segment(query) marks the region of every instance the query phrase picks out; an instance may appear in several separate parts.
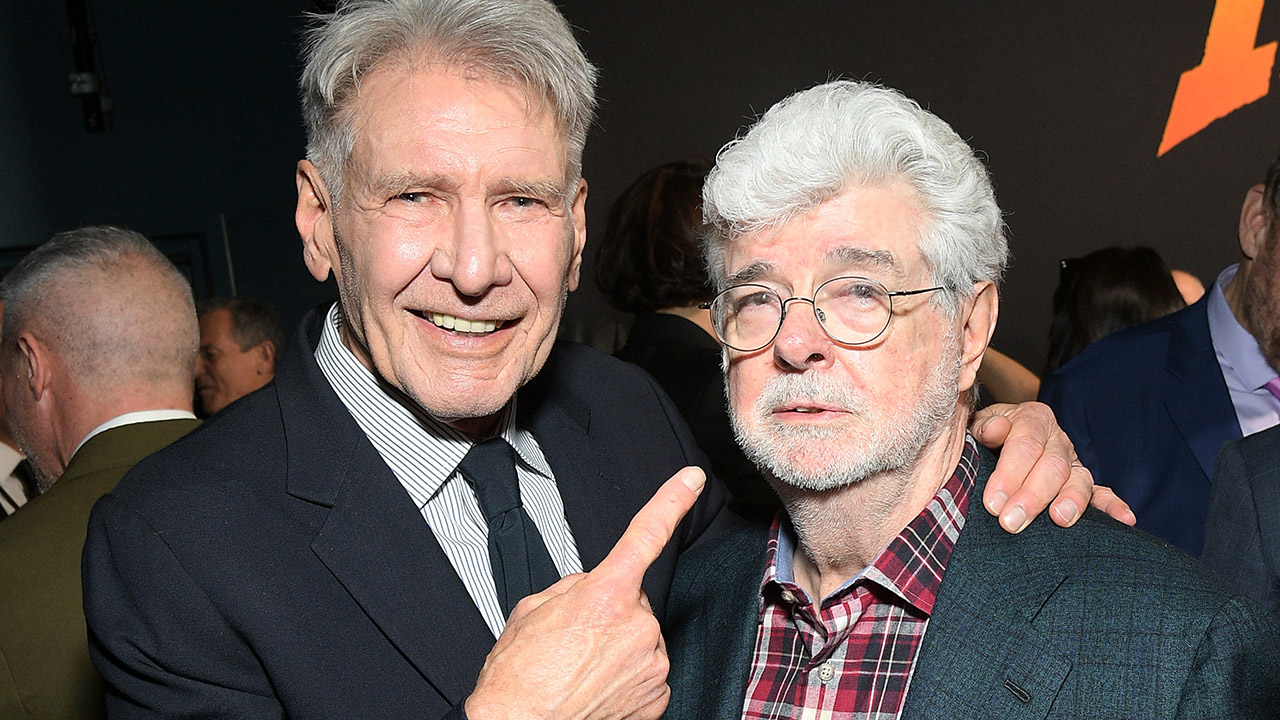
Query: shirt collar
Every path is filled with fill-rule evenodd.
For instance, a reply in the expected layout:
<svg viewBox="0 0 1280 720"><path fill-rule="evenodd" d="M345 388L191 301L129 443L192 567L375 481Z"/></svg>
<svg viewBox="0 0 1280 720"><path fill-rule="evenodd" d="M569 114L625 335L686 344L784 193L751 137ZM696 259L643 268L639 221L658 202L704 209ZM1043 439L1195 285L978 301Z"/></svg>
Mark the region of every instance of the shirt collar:
<svg viewBox="0 0 1280 720"><path fill-rule="evenodd" d="M91 439L102 432L121 426L138 423L177 419L197 419L191 411L174 409L161 409L126 413L115 417L101 424L93 429L82 439L73 452L72 457Z"/></svg>
<svg viewBox="0 0 1280 720"><path fill-rule="evenodd" d="M1236 276L1238 264L1225 268L1217 279L1208 295L1206 308L1212 345L1224 371L1229 383L1238 383L1242 390L1252 391L1261 388L1268 382L1277 377L1277 371L1269 365L1256 339L1239 322L1226 300L1224 289Z"/></svg>
<svg viewBox="0 0 1280 720"><path fill-rule="evenodd" d="M822 599L823 604L834 601L845 594L860 581L875 582L927 615L931 613L948 563L964 524L976 478L979 457L975 439L967 433L960 461L952 475L930 502L881 552L873 563L826 598ZM784 511L774 521L766 554L766 568L761 588L761 612L767 612L770 585L777 585L799 597L804 593L795 581L793 562L798 539Z"/></svg>
<svg viewBox="0 0 1280 720"><path fill-rule="evenodd" d="M435 418L414 403L403 401L387 392L382 381L360 362L339 337L344 318L339 305L335 303L327 313L315 355L322 372L364 433L421 509L455 473L457 467L475 441L461 431ZM499 422L501 434L514 449L520 465L545 477L553 477L550 467L531 433L517 423L517 401L514 396L504 410Z"/></svg>

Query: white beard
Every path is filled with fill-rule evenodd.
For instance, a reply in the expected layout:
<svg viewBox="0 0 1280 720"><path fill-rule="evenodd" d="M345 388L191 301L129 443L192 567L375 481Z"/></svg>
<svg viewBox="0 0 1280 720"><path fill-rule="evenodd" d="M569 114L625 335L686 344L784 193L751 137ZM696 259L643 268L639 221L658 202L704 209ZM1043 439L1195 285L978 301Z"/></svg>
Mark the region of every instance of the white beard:
<svg viewBox="0 0 1280 720"><path fill-rule="evenodd" d="M960 367L958 342L951 342L944 350L944 357L928 375L915 402L897 417L878 416L869 399L857 395L841 381L815 371L780 375L768 382L746 418L741 416L730 402L730 417L736 437L746 456L767 474L788 485L807 490L826 491L854 484L880 474L911 474L926 446L938 437L955 415L958 399L957 390ZM854 434L847 423L827 426L783 424L774 418L771 410L799 397L848 410L852 421L866 428L861 434Z"/></svg>

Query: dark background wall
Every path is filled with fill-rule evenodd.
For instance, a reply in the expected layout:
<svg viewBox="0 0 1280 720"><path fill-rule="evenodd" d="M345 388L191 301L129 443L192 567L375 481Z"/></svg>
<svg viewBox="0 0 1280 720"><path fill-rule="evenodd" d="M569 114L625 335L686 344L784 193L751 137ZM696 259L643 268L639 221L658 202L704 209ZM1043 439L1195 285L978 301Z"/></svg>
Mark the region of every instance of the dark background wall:
<svg viewBox="0 0 1280 720"><path fill-rule="evenodd" d="M1058 260L1111 244L1147 244L1208 283L1236 257L1235 226L1244 193L1280 149L1280 90L1245 105L1159 157L1157 151L1180 75L1201 62L1215 0L1185 0L1177 3L833 2L614 2L567 0L560 3L592 60L602 68L600 114L586 151L589 228L601 230L611 200L639 173L668 159L714 152L759 113L786 95L832 77L870 78L901 89L944 118L987 157L1008 222L1013 252L995 344L1033 368L1040 366ZM213 292L230 292L229 255L238 293L275 303L290 323L333 290L308 278L292 223L294 165L304 144L296 104L296 39L305 2L145 3L91 0L113 111L108 132L86 133L79 105L66 91L72 64L63 3L0 3L0 246L36 245L57 230L93 222L126 224L150 235L197 234L205 237ZM612 343L627 317L607 311L590 281L570 301L565 332L599 345ZM1256 41L1260 46L1280 38L1280 2L1264 3ZM1258 0L1217 0L1221 6L1258 6Z"/></svg>

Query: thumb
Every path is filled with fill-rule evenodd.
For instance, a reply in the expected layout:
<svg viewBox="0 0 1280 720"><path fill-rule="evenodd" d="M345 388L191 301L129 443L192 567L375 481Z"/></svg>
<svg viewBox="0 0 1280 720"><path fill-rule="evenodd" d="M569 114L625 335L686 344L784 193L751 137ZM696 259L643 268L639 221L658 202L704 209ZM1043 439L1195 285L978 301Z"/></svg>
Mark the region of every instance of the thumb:
<svg viewBox="0 0 1280 720"><path fill-rule="evenodd" d="M690 466L682 469L664 483L650 500L636 514L627 529L608 555L590 574L595 577L614 580L638 591L647 568L658 558L684 516L692 507L705 484L706 474L698 467Z"/></svg>

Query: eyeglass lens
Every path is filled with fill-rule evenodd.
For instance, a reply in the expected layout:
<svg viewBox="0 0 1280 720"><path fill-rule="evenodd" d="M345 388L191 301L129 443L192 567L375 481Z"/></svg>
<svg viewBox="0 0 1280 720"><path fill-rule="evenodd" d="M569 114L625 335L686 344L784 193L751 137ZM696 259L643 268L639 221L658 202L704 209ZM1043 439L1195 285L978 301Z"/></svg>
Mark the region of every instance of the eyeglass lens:
<svg viewBox="0 0 1280 720"><path fill-rule="evenodd" d="M813 299L795 297L784 300L772 289L765 285L748 284L732 287L721 293L713 302L711 308L714 329L725 344L740 351L753 351L763 348L771 342L779 330L785 313L784 306L800 302L812 303L815 316L826 333L837 342L850 345L864 344L877 338L887 326L891 313L891 298L886 289L876 281L857 277L839 277L826 282L818 288Z"/></svg>

